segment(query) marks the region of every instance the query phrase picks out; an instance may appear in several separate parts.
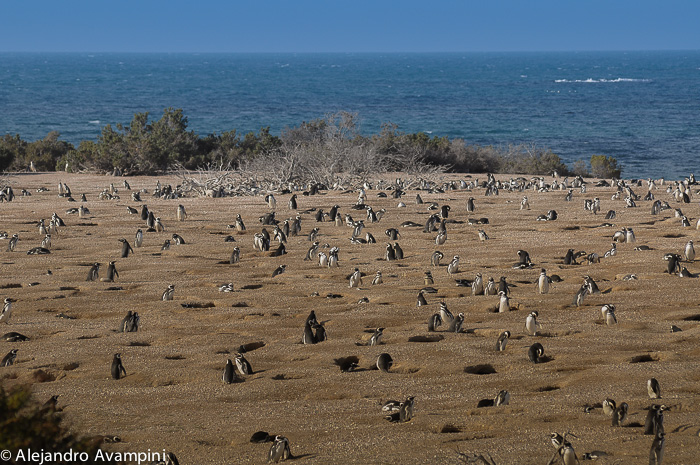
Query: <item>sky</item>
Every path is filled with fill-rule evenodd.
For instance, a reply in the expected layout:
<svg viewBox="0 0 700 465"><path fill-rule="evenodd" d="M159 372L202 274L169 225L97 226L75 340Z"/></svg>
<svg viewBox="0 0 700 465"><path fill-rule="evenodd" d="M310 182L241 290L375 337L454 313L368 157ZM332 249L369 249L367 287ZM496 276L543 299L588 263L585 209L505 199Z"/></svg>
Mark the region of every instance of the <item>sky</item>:
<svg viewBox="0 0 700 465"><path fill-rule="evenodd" d="M276 52L441 52L643 50L700 50L700 0L410 0L396 1L374 0L121 0L114 2L103 0L1 0L0 5L0 52L234 52L241 53Z"/></svg>

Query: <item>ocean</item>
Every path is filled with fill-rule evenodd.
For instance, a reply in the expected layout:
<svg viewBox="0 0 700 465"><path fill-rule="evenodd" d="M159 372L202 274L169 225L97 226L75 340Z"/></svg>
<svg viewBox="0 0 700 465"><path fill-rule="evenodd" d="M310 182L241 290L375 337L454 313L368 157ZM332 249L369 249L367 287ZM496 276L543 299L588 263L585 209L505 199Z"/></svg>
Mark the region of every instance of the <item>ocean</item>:
<svg viewBox="0 0 700 465"><path fill-rule="evenodd" d="M453 53L337 54L204 54L0 53L0 134L19 134L24 140L37 140L54 130L76 146L81 140L96 140L105 124L128 123L135 113L148 111L157 120L165 107L182 108L192 130L201 135L232 130L244 133L269 126L272 134L339 110L358 113L362 134L379 133L382 123L396 123L403 132L423 131L431 135L465 139L468 144L491 145L533 143L550 149L569 164L596 154L612 155L624 166L623 177L683 177L700 167L700 51L648 52Z"/></svg>

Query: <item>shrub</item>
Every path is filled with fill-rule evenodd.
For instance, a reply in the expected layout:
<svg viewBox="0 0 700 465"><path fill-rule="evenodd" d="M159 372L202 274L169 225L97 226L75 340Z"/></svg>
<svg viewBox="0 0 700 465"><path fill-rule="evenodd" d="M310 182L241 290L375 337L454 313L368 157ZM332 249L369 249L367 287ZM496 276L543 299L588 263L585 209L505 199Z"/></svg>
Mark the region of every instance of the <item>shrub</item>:
<svg viewBox="0 0 700 465"><path fill-rule="evenodd" d="M19 449L30 449L34 451L67 452L71 450L77 454L84 452L93 458L100 445L95 441L87 438L79 438L65 428L62 424L62 415L51 408L45 407L40 408L33 402L31 394L28 388L19 387L7 392L0 386L0 449L12 451L13 457ZM12 459L4 463L15 463Z"/></svg>
<svg viewBox="0 0 700 465"><path fill-rule="evenodd" d="M603 155L592 155L590 160L592 176L599 178L619 178L622 170L622 165L618 166L618 163L616 159L612 157Z"/></svg>

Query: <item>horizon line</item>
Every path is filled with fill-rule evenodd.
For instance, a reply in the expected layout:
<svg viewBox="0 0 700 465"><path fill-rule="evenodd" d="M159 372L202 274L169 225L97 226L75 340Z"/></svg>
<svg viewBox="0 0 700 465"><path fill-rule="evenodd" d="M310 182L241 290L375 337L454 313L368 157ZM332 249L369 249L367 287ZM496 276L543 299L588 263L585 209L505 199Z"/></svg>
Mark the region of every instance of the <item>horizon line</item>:
<svg viewBox="0 0 700 465"><path fill-rule="evenodd" d="M213 54L238 54L242 55L261 54L304 54L308 55L319 54L458 54L463 53L467 54L506 53L618 53L641 52L693 52L700 51L700 48L674 48L662 49L561 49L539 50L469 50L437 51L433 50L417 51L404 50L400 51L140 51L118 50L99 51L89 50L0 50L0 53L53 54L69 54L73 53L86 54Z"/></svg>

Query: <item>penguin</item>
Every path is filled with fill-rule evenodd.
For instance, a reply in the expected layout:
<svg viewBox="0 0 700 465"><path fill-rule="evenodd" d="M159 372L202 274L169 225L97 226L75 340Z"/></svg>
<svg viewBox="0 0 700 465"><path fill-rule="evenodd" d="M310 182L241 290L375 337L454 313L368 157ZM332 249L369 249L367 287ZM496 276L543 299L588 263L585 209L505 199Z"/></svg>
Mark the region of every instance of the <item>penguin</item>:
<svg viewBox="0 0 700 465"><path fill-rule="evenodd" d="M577 265L575 253L574 254L574 249L568 249L566 256L565 254L564 263L566 265Z"/></svg>
<svg viewBox="0 0 700 465"><path fill-rule="evenodd" d="M317 342L313 333L312 328L316 324L314 316L314 321L308 319L305 323L304 332L302 338L302 343L306 345L310 344L314 344Z"/></svg>
<svg viewBox="0 0 700 465"><path fill-rule="evenodd" d="M488 281L484 287L484 295L497 295L499 292L493 277L489 277Z"/></svg>
<svg viewBox="0 0 700 465"><path fill-rule="evenodd" d="M155 231L155 216L152 211L148 211L146 222L147 229L150 233Z"/></svg>
<svg viewBox="0 0 700 465"><path fill-rule="evenodd" d="M533 336L536 336L539 325L537 321L538 313L537 311L533 311L526 317L526 329L528 333Z"/></svg>
<svg viewBox="0 0 700 465"><path fill-rule="evenodd" d="M519 258L519 263L513 268L529 268L533 266L533 265L530 258L529 253L523 250L519 250L518 249L517 254Z"/></svg>
<svg viewBox="0 0 700 465"><path fill-rule="evenodd" d="M396 260L395 252L393 248L390 243L387 243L386 245L385 260L390 261Z"/></svg>
<svg viewBox="0 0 700 465"><path fill-rule="evenodd" d="M423 291L421 290L418 295L417 300L417 307L427 305L427 302L424 295Z"/></svg>
<svg viewBox="0 0 700 465"><path fill-rule="evenodd" d="M362 284L362 280L361 273L358 268L355 268L349 279L349 287L352 288L359 288Z"/></svg>
<svg viewBox="0 0 700 465"><path fill-rule="evenodd" d="M17 355L18 349L11 349L9 353L0 361L0 367L8 367L13 365L16 359Z"/></svg>
<svg viewBox="0 0 700 465"><path fill-rule="evenodd" d="M606 305L605 307L604 305L603 315L607 326L611 326L617 324L617 320L614 312L615 308L614 306L610 305Z"/></svg>
<svg viewBox="0 0 700 465"><path fill-rule="evenodd" d="M238 232L242 232L246 231L246 228L240 214L237 214L236 220L235 223L235 227Z"/></svg>
<svg viewBox="0 0 700 465"><path fill-rule="evenodd" d="M498 309L499 314L500 313L505 313L509 311L510 310L510 306L509 299L505 292L501 291L500 293L499 291L500 299Z"/></svg>
<svg viewBox="0 0 700 465"><path fill-rule="evenodd" d="M628 227L626 233L626 237L625 242L628 243L632 243L636 242L636 239L634 233L632 229Z"/></svg>
<svg viewBox="0 0 700 465"><path fill-rule="evenodd" d="M275 463L292 458L290 450L289 442L287 438L278 434L274 439L274 441L268 453L268 458L267 463Z"/></svg>
<svg viewBox="0 0 700 465"><path fill-rule="evenodd" d="M587 287L588 293L592 295L597 294L601 294L601 292L598 287L594 280L588 275L587 274L584 278L584 285Z"/></svg>
<svg viewBox="0 0 700 465"><path fill-rule="evenodd" d="M161 300L164 301L172 301L174 296L174 290L175 286L171 283L164 292L163 292Z"/></svg>
<svg viewBox="0 0 700 465"><path fill-rule="evenodd" d="M141 229L138 229L135 235L134 244L134 246L138 248L142 247L143 239L143 233Z"/></svg>
<svg viewBox="0 0 700 465"><path fill-rule="evenodd" d="M693 262L695 257L695 252L693 242L693 240L689 240L685 247L684 253L685 253L686 260L690 262Z"/></svg>
<svg viewBox="0 0 700 465"><path fill-rule="evenodd" d="M527 196L524 196L520 204L520 210L525 210L523 209L530 210L530 205Z"/></svg>
<svg viewBox="0 0 700 465"><path fill-rule="evenodd" d="M400 236L398 229L394 228L390 228L386 230L385 231L385 235L389 237L389 239L393 241L397 240Z"/></svg>
<svg viewBox="0 0 700 465"><path fill-rule="evenodd" d="M644 431L644 435L654 435L659 432L663 432L664 430L663 422L664 418L663 412L667 409L665 405L652 404L649 409L645 421Z"/></svg>
<svg viewBox="0 0 700 465"><path fill-rule="evenodd" d="M577 306L575 307L579 307L584 304L583 303L585 298L588 293L588 286L586 286L585 282L584 282L575 295L572 304L573 305Z"/></svg>
<svg viewBox="0 0 700 465"><path fill-rule="evenodd" d="M115 261L110 261L108 267L107 273L107 277L105 279L106 282L113 282L115 278L115 277L119 277L119 275L116 269L115 265Z"/></svg>
<svg viewBox="0 0 700 465"><path fill-rule="evenodd" d="M474 212L475 210L474 198L472 197L470 197L467 201L467 207L466 205L467 211L468 212Z"/></svg>
<svg viewBox="0 0 700 465"><path fill-rule="evenodd" d="M239 247L234 247L234 248L230 257L229 262L230 264L234 264L239 262L240 260L240 251Z"/></svg>
<svg viewBox="0 0 700 465"><path fill-rule="evenodd" d="M127 258L129 254L129 252L133 253L133 249L132 248L126 239L122 238L118 239L120 240L118 241L122 243L121 256L121 258Z"/></svg>
<svg viewBox="0 0 700 465"><path fill-rule="evenodd" d="M253 370L250 363L248 361L241 353L235 353L235 362L239 372L244 375L253 375Z"/></svg>
<svg viewBox="0 0 700 465"><path fill-rule="evenodd" d="M479 239L482 241L485 241L489 239L488 235L487 235L483 229L479 229L478 232Z"/></svg>
<svg viewBox="0 0 700 465"><path fill-rule="evenodd" d="M134 312L131 316L126 322L124 326L124 331L122 332L138 332L140 321L140 317L138 313L139 312Z"/></svg>
<svg viewBox="0 0 700 465"><path fill-rule="evenodd" d="M667 271L670 275L680 271L681 267L680 263L681 257L677 254L672 253L668 253L663 256L664 260L668 261L667 267Z"/></svg>
<svg viewBox="0 0 700 465"><path fill-rule="evenodd" d="M438 245L444 245L446 242L447 236L446 232L440 230L435 238L435 244Z"/></svg>
<svg viewBox="0 0 700 465"><path fill-rule="evenodd" d="M181 222L183 221L187 218L187 214L185 208L181 203L177 208L176 217L177 217L177 221Z"/></svg>
<svg viewBox="0 0 700 465"><path fill-rule="evenodd" d="M614 411L612 417L612 426L622 426L623 422L626 420L628 411L628 404L623 401Z"/></svg>
<svg viewBox="0 0 700 465"><path fill-rule="evenodd" d="M329 268L338 267L339 265L339 261L338 257L339 249L338 247L334 247L330 249L328 256L328 266Z"/></svg>
<svg viewBox="0 0 700 465"><path fill-rule="evenodd" d="M268 194L264 199L270 209L275 210L276 208L276 200L273 194Z"/></svg>
<svg viewBox="0 0 700 465"><path fill-rule="evenodd" d="M459 255L455 255L450 263L447 268L448 275L452 275L459 272Z"/></svg>
<svg viewBox="0 0 700 465"><path fill-rule="evenodd" d="M538 290L540 294L548 294L551 282L551 278L548 277L544 268L542 268L538 281Z"/></svg>
<svg viewBox="0 0 700 465"><path fill-rule="evenodd" d="M121 323L119 328L119 332L127 332L126 329L128 324L131 320L133 316L133 311L129 310L126 315L123 319Z"/></svg>
<svg viewBox="0 0 700 465"><path fill-rule="evenodd" d="M539 362L544 355L544 351L543 346L539 343L535 343L529 347L528 352L528 357L530 361L536 364Z"/></svg>
<svg viewBox="0 0 700 465"><path fill-rule="evenodd" d="M508 405L510 400L510 395L508 391L506 390L501 390L499 392L494 399L494 406Z"/></svg>
<svg viewBox="0 0 700 465"><path fill-rule="evenodd" d="M497 340L496 347L497 351L505 351L507 344L508 341L511 335L510 331L503 331L499 336Z"/></svg>
<svg viewBox="0 0 700 465"><path fill-rule="evenodd" d="M651 399L659 399L661 398L659 382L654 378L650 378L647 382L647 386L648 394Z"/></svg>
<svg viewBox="0 0 700 465"><path fill-rule="evenodd" d="M424 273L424 283L426 286L435 284L434 283L434 280L430 270L429 270Z"/></svg>
<svg viewBox="0 0 700 465"><path fill-rule="evenodd" d="M438 266L440 265L440 261L444 256L440 251L436 251L432 254L431 259L431 265L434 266Z"/></svg>
<svg viewBox="0 0 700 465"><path fill-rule="evenodd" d="M474 280L471 285L472 293L473 296L480 295L484 294L484 288L483 281L481 273L477 273Z"/></svg>
<svg viewBox="0 0 700 465"><path fill-rule="evenodd" d="M123 365L120 353L115 353L113 359L111 366L111 375L113 379L118 380L126 375L126 371Z"/></svg>
<svg viewBox="0 0 700 465"><path fill-rule="evenodd" d="M165 228L162 222L161 221L160 217L156 217L155 219L155 223L154 227L157 233L158 232L164 232L165 230Z"/></svg>
<svg viewBox="0 0 700 465"><path fill-rule="evenodd" d="M288 204L290 210L297 210L297 194L293 194L289 200Z"/></svg>
<svg viewBox="0 0 700 465"><path fill-rule="evenodd" d="M442 320L439 313L435 313L429 318L428 323L428 331L431 332L437 331L437 328L442 324Z"/></svg>
<svg viewBox="0 0 700 465"><path fill-rule="evenodd" d="M99 273L100 263L95 262L91 267L88 273L86 281L97 281L99 276L98 277Z"/></svg>
<svg viewBox="0 0 700 465"><path fill-rule="evenodd" d="M376 363L377 368L383 372L388 372L393 364L393 360L389 353L383 353L378 356Z"/></svg>
<svg viewBox="0 0 700 465"><path fill-rule="evenodd" d="M49 249L51 246L51 234L46 234L43 240L42 239L41 247Z"/></svg>
<svg viewBox="0 0 700 465"><path fill-rule="evenodd" d="M404 258L403 249L399 246L398 242L395 242L394 245L394 252L396 260L401 260Z"/></svg>
<svg viewBox="0 0 700 465"><path fill-rule="evenodd" d="M172 239L176 246L177 245L181 245L185 244L185 240L179 235L173 232Z"/></svg>
<svg viewBox="0 0 700 465"><path fill-rule="evenodd" d="M17 234L13 234L12 238L9 240L7 250L8 252L12 252L15 250L17 243L19 239Z"/></svg>
<svg viewBox="0 0 700 465"><path fill-rule="evenodd" d="M8 342L24 342L30 340L30 338L20 333L16 332L9 332L5 334L0 338L1 339L3 339Z"/></svg>
<svg viewBox="0 0 700 465"><path fill-rule="evenodd" d="M328 340L327 339L327 333L324 327L319 323L317 323L313 325L314 330L315 328L314 338L316 342L317 343Z"/></svg>
<svg viewBox="0 0 700 465"><path fill-rule="evenodd" d="M613 399L607 398L602 402L602 410L604 414L608 416L612 416L617 407L616 403Z"/></svg>
<svg viewBox="0 0 700 465"><path fill-rule="evenodd" d="M558 451L559 454L562 460L562 465L578 465L579 461L577 457L573 447L570 442L566 441Z"/></svg>
<svg viewBox="0 0 700 465"><path fill-rule="evenodd" d="M665 433L660 431L656 434L651 446L649 456L649 465L662 465L663 457L664 453L665 439Z"/></svg>
<svg viewBox="0 0 700 465"><path fill-rule="evenodd" d="M4 299L4 305L1 313L0 314L0 323L10 324L8 323L12 315L12 304L15 300L8 297Z"/></svg>
<svg viewBox="0 0 700 465"><path fill-rule="evenodd" d="M448 329L449 332L453 332L457 333L461 332L461 330L464 320L464 313L460 312L452 321Z"/></svg>
<svg viewBox="0 0 700 465"><path fill-rule="evenodd" d="M369 341L368 345L371 346L375 346L380 344L383 336L383 330L386 328L376 328L374 332L370 338Z"/></svg>
<svg viewBox="0 0 700 465"><path fill-rule="evenodd" d="M449 205L443 205L441 208L440 217L444 219L447 219L449 214L450 209L451 209Z"/></svg>
<svg viewBox="0 0 700 465"><path fill-rule="evenodd" d="M167 250L171 249L170 248L171 243L169 239L166 239L164 242L164 243L161 248L161 251Z"/></svg>
<svg viewBox="0 0 700 465"><path fill-rule="evenodd" d="M445 324L450 325L452 324L452 320L454 320L454 316L447 307L447 304L444 302L440 302L440 318Z"/></svg>
<svg viewBox="0 0 700 465"><path fill-rule="evenodd" d="M284 265L281 265L274 270L271 276L274 277L275 277L285 272L286 268L286 264L282 264Z"/></svg>
<svg viewBox="0 0 700 465"><path fill-rule="evenodd" d="M230 358L229 360L228 358L222 377L223 382L227 384L231 384L237 380L237 376L235 372L234 366Z"/></svg>
<svg viewBox="0 0 700 465"><path fill-rule="evenodd" d="M372 285L376 285L381 284L383 283L381 271L377 271L377 272L373 280L372 281Z"/></svg>

